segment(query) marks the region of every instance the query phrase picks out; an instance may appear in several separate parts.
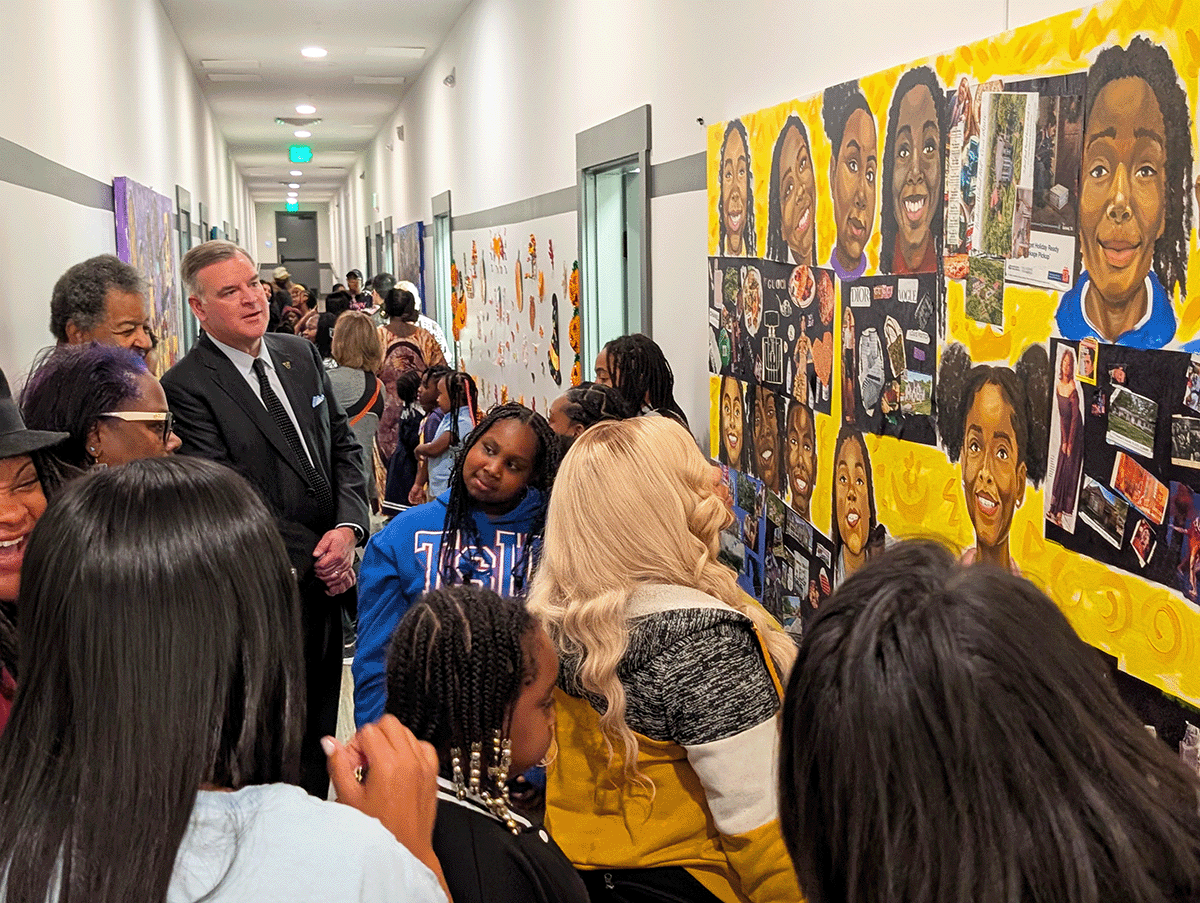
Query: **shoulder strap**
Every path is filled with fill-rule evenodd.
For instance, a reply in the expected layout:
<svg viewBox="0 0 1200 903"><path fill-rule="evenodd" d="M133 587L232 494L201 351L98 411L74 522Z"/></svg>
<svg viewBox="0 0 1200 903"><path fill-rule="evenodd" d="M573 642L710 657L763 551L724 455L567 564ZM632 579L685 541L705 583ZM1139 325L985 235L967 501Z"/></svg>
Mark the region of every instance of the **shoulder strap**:
<svg viewBox="0 0 1200 903"><path fill-rule="evenodd" d="M349 424L353 426L367 414L371 410L379 396L382 383L377 377L373 377L373 374L367 374L368 378L374 378L374 390L369 399L349 420ZM364 398L366 393L364 390Z"/></svg>

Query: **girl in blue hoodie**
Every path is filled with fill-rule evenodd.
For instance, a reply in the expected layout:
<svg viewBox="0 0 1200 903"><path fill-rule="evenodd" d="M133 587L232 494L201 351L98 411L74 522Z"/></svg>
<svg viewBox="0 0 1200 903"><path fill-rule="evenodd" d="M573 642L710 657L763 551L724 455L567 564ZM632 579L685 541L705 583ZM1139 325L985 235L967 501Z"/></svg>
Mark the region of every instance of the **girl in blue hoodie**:
<svg viewBox="0 0 1200 903"><path fill-rule="evenodd" d="M454 465L449 489L431 502L403 511L369 541L360 570L358 644L352 670L355 682L355 720L358 727L382 717L386 695L386 651L391 634L406 610L428 590L457 583L480 584L503 596L522 596L533 566L533 545L540 543L551 485L560 459L559 442L544 417L518 403L510 403L494 408L467 437Z"/></svg>

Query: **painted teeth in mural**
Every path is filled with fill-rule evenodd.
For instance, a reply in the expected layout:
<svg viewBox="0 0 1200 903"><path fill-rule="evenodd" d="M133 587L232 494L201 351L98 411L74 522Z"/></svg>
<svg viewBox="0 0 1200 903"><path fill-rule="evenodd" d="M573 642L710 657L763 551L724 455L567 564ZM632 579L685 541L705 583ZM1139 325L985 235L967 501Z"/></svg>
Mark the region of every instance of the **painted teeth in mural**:
<svg viewBox="0 0 1200 903"><path fill-rule="evenodd" d="M1193 219L1200 195L1195 169L1199 1L1106 3L839 85L708 128L708 307L712 453L726 468L739 519L722 540L722 555L740 572L743 585L796 632L833 586L898 537L934 535L961 548L965 563L989 563L1032 578L1064 606L1084 639L1115 654L1125 672L1121 684L1148 699L1160 689L1200 704L1200 673L1190 652L1200 644L1200 300L1186 288L1199 253ZM1200 745L1194 714L1162 735Z"/></svg>

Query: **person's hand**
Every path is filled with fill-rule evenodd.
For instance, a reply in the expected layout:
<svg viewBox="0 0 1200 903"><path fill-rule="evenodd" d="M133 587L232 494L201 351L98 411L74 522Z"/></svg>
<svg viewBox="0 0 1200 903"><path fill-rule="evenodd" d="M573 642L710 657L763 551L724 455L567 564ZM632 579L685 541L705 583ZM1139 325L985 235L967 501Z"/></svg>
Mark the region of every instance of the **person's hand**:
<svg viewBox="0 0 1200 903"><path fill-rule="evenodd" d="M425 488L423 484L419 486L414 484L408 495L408 500L411 505L419 505L424 503L425 499Z"/></svg>
<svg viewBox="0 0 1200 903"><path fill-rule="evenodd" d="M330 736L321 741L326 754L328 770L339 801L377 819L419 860L430 868L445 885L440 866L433 849L432 839L437 807L438 756L433 746L419 740L392 715L384 715L377 723L365 725L345 747Z"/></svg>
<svg viewBox="0 0 1200 903"><path fill-rule="evenodd" d="M353 530L345 526L335 528L324 534L313 551L313 556L316 560L314 571L316 575L326 586L328 595L337 595L350 589L356 583L356 577L353 567L353 560L356 537Z"/></svg>

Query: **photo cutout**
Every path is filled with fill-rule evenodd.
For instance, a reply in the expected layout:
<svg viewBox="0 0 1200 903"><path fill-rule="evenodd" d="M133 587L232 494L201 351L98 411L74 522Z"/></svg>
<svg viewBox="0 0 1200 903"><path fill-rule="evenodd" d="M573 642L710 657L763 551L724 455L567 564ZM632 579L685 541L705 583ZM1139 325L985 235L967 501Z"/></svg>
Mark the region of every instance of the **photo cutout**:
<svg viewBox="0 0 1200 903"><path fill-rule="evenodd" d="M947 138L945 235L946 277L953 279L964 279L967 274L967 256L975 247L975 215L979 190L980 140L980 121L982 98L987 93L1002 90L1003 84L998 80L972 86L966 77L961 77L951 104L950 126Z"/></svg>
<svg viewBox="0 0 1200 903"><path fill-rule="evenodd" d="M1024 503L1026 484L1039 485L1046 474L1046 435L1051 372L1047 352L1040 344L1027 347L1013 369L1002 365L973 364L966 348L957 342L944 349L938 376L938 415L940 436L950 462L960 464L963 492L976 541L962 556L963 564L988 563L1019 575L1019 569L1010 552L1010 535L1014 513Z"/></svg>
<svg viewBox="0 0 1200 903"><path fill-rule="evenodd" d="M936 272L942 249L943 223L944 165L948 114L944 90L930 67L923 66L907 71L899 80L889 109L883 159L882 186L880 272L900 274Z"/></svg>
<svg viewBox="0 0 1200 903"><path fill-rule="evenodd" d="M796 113L790 113L781 128L773 148L768 210L767 257L775 261L816 266L818 261L816 233L817 209L817 190L808 128Z"/></svg>
<svg viewBox="0 0 1200 903"><path fill-rule="evenodd" d="M827 88L824 93L822 115L826 135L833 149L830 164L829 181L833 214L836 230L836 241L828 263L842 283L849 283L861 277L867 270L866 247L872 235L877 201L878 141L875 118L856 80Z"/></svg>
<svg viewBox="0 0 1200 903"><path fill-rule="evenodd" d="M762 383L811 406L820 413L829 414L831 409L833 358L833 321L836 296L832 272L802 264L795 266L764 261L761 265L766 291L763 337L761 341Z"/></svg>
<svg viewBox="0 0 1200 903"><path fill-rule="evenodd" d="M1105 342L1152 350L1165 347L1177 338L1172 298L1177 288L1186 296L1186 268L1191 221L1192 155L1188 98L1165 48L1138 36L1125 48L1111 45L1099 54L1088 72L1084 119L1086 124L1077 229L1084 271L1073 288L1063 295L1055 318L1060 335L1074 341L1093 334ZM1138 191L1128 191L1120 173L1141 173ZM1127 203L1129 216L1109 216L1113 203Z"/></svg>
<svg viewBox="0 0 1200 903"><path fill-rule="evenodd" d="M1047 481L1051 488L1045 499L1045 519L1068 533L1074 533L1085 440L1084 433L1083 392L1076 375L1077 347L1071 343L1052 342L1054 357L1054 380L1051 401Z"/></svg>
<svg viewBox="0 0 1200 903"><path fill-rule="evenodd" d="M1005 86L1010 92L1034 92L1038 98L1035 135L1033 145L1033 184L1031 193L1022 188L1018 198L1018 215L1022 220L1014 230L1027 228L1028 236L1021 242L1014 238L1014 253L1006 263L1007 281L1063 292L1073 287L1078 271L1076 245L1079 177L1083 143L1083 110L1087 79L1086 72L1012 82Z"/></svg>
<svg viewBox="0 0 1200 903"><path fill-rule="evenodd" d="M937 441L932 411L936 362L936 341L944 313L936 274L918 274L910 276L869 276L842 287L844 356L842 409L845 417L853 421L862 431L930 445Z"/></svg>
<svg viewBox="0 0 1200 903"><path fill-rule="evenodd" d="M752 169L750 147L747 131L740 119L734 119L727 124L720 151L720 192L718 201L719 241L719 253L724 256L756 257L756 244Z"/></svg>

